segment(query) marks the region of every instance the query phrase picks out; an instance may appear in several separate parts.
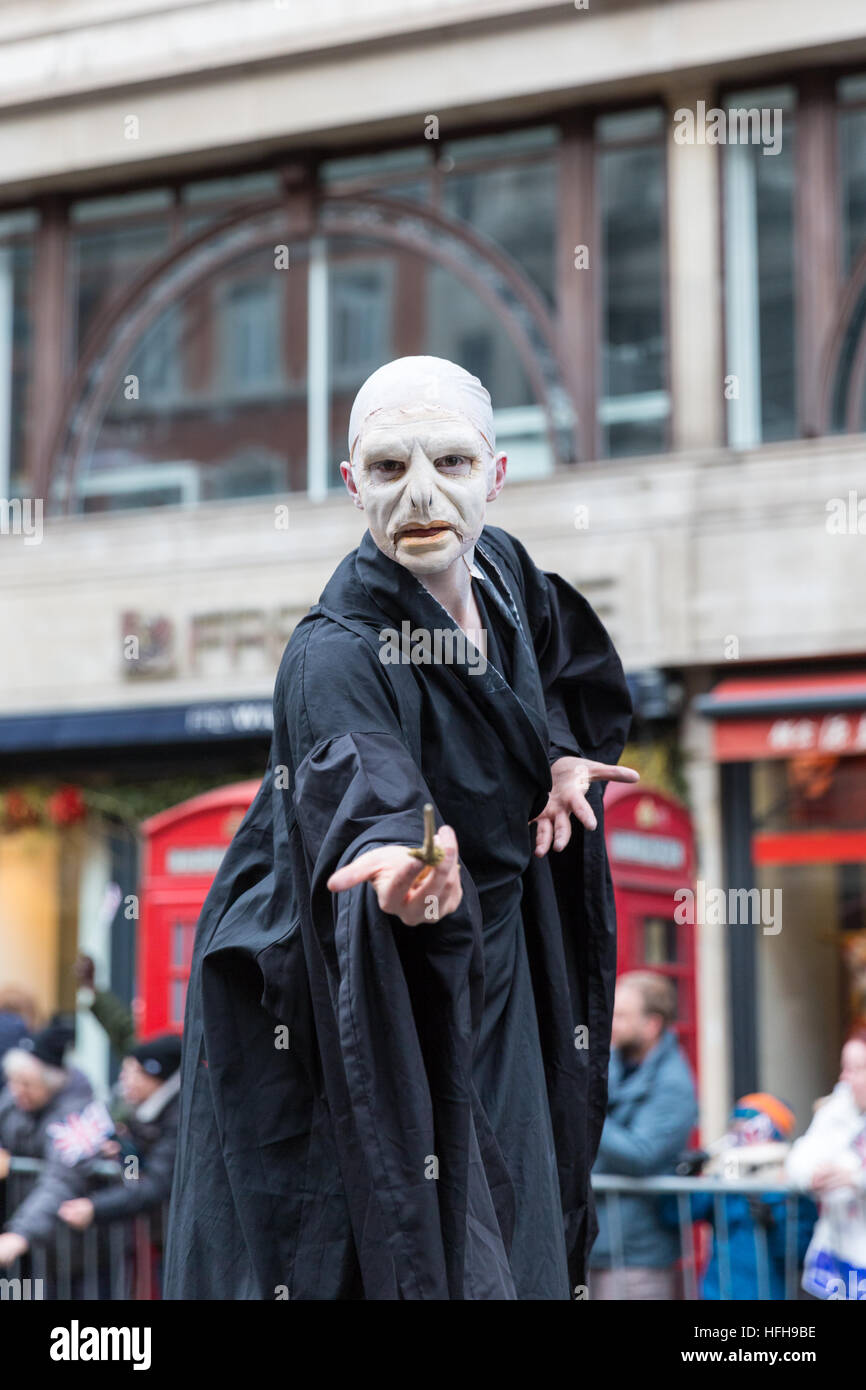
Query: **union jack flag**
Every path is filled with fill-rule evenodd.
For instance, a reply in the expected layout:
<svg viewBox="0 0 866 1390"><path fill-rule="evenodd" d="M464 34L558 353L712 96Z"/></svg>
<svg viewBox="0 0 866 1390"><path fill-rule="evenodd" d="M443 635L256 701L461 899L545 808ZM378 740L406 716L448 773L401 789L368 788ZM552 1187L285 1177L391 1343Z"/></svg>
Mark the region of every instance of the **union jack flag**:
<svg viewBox="0 0 866 1390"><path fill-rule="evenodd" d="M47 1133L52 1140L56 1154L64 1164L72 1166L83 1159L96 1156L105 1140L113 1135L115 1130L114 1123L105 1105L99 1101L92 1101L79 1113L70 1114L65 1121L47 1125Z"/></svg>

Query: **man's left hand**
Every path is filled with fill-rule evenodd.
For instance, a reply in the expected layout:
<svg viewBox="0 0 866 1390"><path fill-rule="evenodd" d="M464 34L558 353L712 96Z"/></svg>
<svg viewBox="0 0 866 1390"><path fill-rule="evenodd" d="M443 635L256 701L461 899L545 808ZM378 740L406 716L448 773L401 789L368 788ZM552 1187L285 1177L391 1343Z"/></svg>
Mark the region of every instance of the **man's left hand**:
<svg viewBox="0 0 866 1390"><path fill-rule="evenodd" d="M572 813L586 829L593 830L597 827L596 818L586 796L590 783L596 781L617 781L631 783L639 781L639 772L630 768L604 764L577 757L562 757L552 764L551 770L553 785L546 807L533 823L537 824L535 855L542 858L552 848L560 852L568 843L572 834L570 818Z"/></svg>

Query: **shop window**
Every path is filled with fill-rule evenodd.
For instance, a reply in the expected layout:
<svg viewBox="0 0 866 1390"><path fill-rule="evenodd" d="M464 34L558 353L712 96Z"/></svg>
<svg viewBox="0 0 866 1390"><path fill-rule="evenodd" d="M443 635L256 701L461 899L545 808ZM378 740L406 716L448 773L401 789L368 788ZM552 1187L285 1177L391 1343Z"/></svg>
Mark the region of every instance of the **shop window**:
<svg viewBox="0 0 866 1390"><path fill-rule="evenodd" d="M854 272L866 249L866 75L844 78L837 84L838 114L838 149L842 270L846 278ZM838 432L866 427L866 392L858 399L855 377L863 334L866 330L866 286L859 294L848 317L835 367L831 404L831 428Z"/></svg>
<svg viewBox="0 0 866 1390"><path fill-rule="evenodd" d="M595 124L603 263L602 320L602 395L599 405L604 454L614 456L659 452L666 448L670 405L667 387L664 288L665 151L662 112L655 108L600 117Z"/></svg>
<svg viewBox="0 0 866 1390"><path fill-rule="evenodd" d="M333 384L339 388L346 382L361 382L387 360L391 305L392 265L380 258L366 265L336 264L331 267L329 286L331 371Z"/></svg>
<svg viewBox="0 0 866 1390"><path fill-rule="evenodd" d="M555 261L557 198L555 151L558 135L551 127L469 141L444 143L440 162L442 211L465 222L490 239L516 261L552 308L555 301Z"/></svg>
<svg viewBox="0 0 866 1390"><path fill-rule="evenodd" d="M80 352L92 324L98 313L116 294L125 289L145 267L161 257L170 245L172 196L168 189L154 189L115 197L85 199L70 207L70 237L73 352Z"/></svg>
<svg viewBox="0 0 866 1390"><path fill-rule="evenodd" d="M279 193L280 183L278 174L273 169L220 178L197 180L184 186L181 193L182 203L198 208L202 216L208 216L213 209L229 208L240 202L274 197Z"/></svg>
<svg viewBox="0 0 866 1390"><path fill-rule="evenodd" d="M279 315L281 299L279 278L273 274L268 278L231 285L225 292L222 302L219 326L221 345L224 390L229 394L256 395L281 388Z"/></svg>
<svg viewBox="0 0 866 1390"><path fill-rule="evenodd" d="M191 288L154 322L115 375L116 383L90 448L83 456L75 482L78 508L93 511L196 504L206 501L302 490L306 484L306 333L282 333L283 322L305 321L308 248L295 244L289 248L291 274L274 272L272 248L251 251ZM137 378L137 394L127 389L130 376Z"/></svg>
<svg viewBox="0 0 866 1390"><path fill-rule="evenodd" d="M159 408L175 402L182 392L181 315L175 307L162 314L144 338L140 347L131 360L130 371L137 378L140 403L143 409Z"/></svg>
<svg viewBox="0 0 866 1390"><path fill-rule="evenodd" d="M842 210L843 269L847 275L866 246L866 75L843 79L838 84L837 91L839 103L839 172Z"/></svg>
<svg viewBox="0 0 866 1390"><path fill-rule="evenodd" d="M28 398L33 305L32 292L33 251L37 217L33 211L24 210L0 216L0 497L18 496L24 489L26 429L30 402Z"/></svg>
<svg viewBox="0 0 866 1390"><path fill-rule="evenodd" d="M415 145L401 149L381 151L377 153L323 160L318 167L318 180L325 186L341 187L361 185L372 190L387 191L393 181L411 178L429 170L434 150L431 142L429 147Z"/></svg>
<svg viewBox="0 0 866 1390"><path fill-rule="evenodd" d="M728 397L728 439L733 448L748 448L765 441L797 437L795 299L794 291L795 95L792 87L727 94L720 104L726 109L782 110L781 148L769 155L761 143L734 142L723 145L726 374L736 379L737 391Z"/></svg>

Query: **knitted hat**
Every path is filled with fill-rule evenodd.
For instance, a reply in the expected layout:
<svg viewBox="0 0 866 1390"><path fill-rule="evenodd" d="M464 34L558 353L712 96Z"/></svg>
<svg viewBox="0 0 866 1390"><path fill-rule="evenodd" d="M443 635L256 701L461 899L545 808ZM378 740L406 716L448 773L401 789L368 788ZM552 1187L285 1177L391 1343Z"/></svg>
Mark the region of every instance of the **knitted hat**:
<svg viewBox="0 0 866 1390"><path fill-rule="evenodd" d="M175 1034L164 1034L140 1043L129 1050L128 1055L136 1059L147 1073L153 1077L164 1081L174 1074L180 1067L182 1043L181 1037Z"/></svg>
<svg viewBox="0 0 866 1390"><path fill-rule="evenodd" d="M795 1126L795 1116L791 1108L770 1093L749 1093L737 1101L731 1113L731 1123L738 1122L738 1127L746 1142L784 1141L790 1139Z"/></svg>
<svg viewBox="0 0 866 1390"><path fill-rule="evenodd" d="M29 1052L37 1059L49 1065L59 1068L63 1066L64 1053L73 1044L75 1036L74 1026L62 1019L53 1019L47 1027L30 1037L23 1038L17 1045L21 1050Z"/></svg>

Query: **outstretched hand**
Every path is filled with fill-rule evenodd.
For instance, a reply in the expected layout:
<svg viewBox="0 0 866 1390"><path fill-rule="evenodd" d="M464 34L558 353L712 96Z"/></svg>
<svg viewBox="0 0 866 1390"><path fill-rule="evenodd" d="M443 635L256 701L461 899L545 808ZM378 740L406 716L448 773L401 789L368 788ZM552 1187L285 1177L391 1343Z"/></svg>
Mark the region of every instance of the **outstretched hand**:
<svg viewBox="0 0 866 1390"><path fill-rule="evenodd" d="M341 892L362 882L370 882L376 892L380 908L384 912L398 917L404 924L412 926L437 920L455 911L462 899L457 839L454 830L448 826L441 826L434 841L445 852L442 860L435 866L419 866L419 860L409 854L407 846L384 846L367 852L337 871L328 879L327 886L332 892Z"/></svg>
<svg viewBox="0 0 866 1390"><path fill-rule="evenodd" d="M535 853L536 857L544 857L552 847L559 852L568 844L572 833L570 817L572 813L586 829L593 830L597 828L596 818L586 796L590 783L596 781L615 781L633 783L641 779L635 769L605 764L577 757L561 757L551 767L553 785L545 810L533 821L537 826Z"/></svg>

